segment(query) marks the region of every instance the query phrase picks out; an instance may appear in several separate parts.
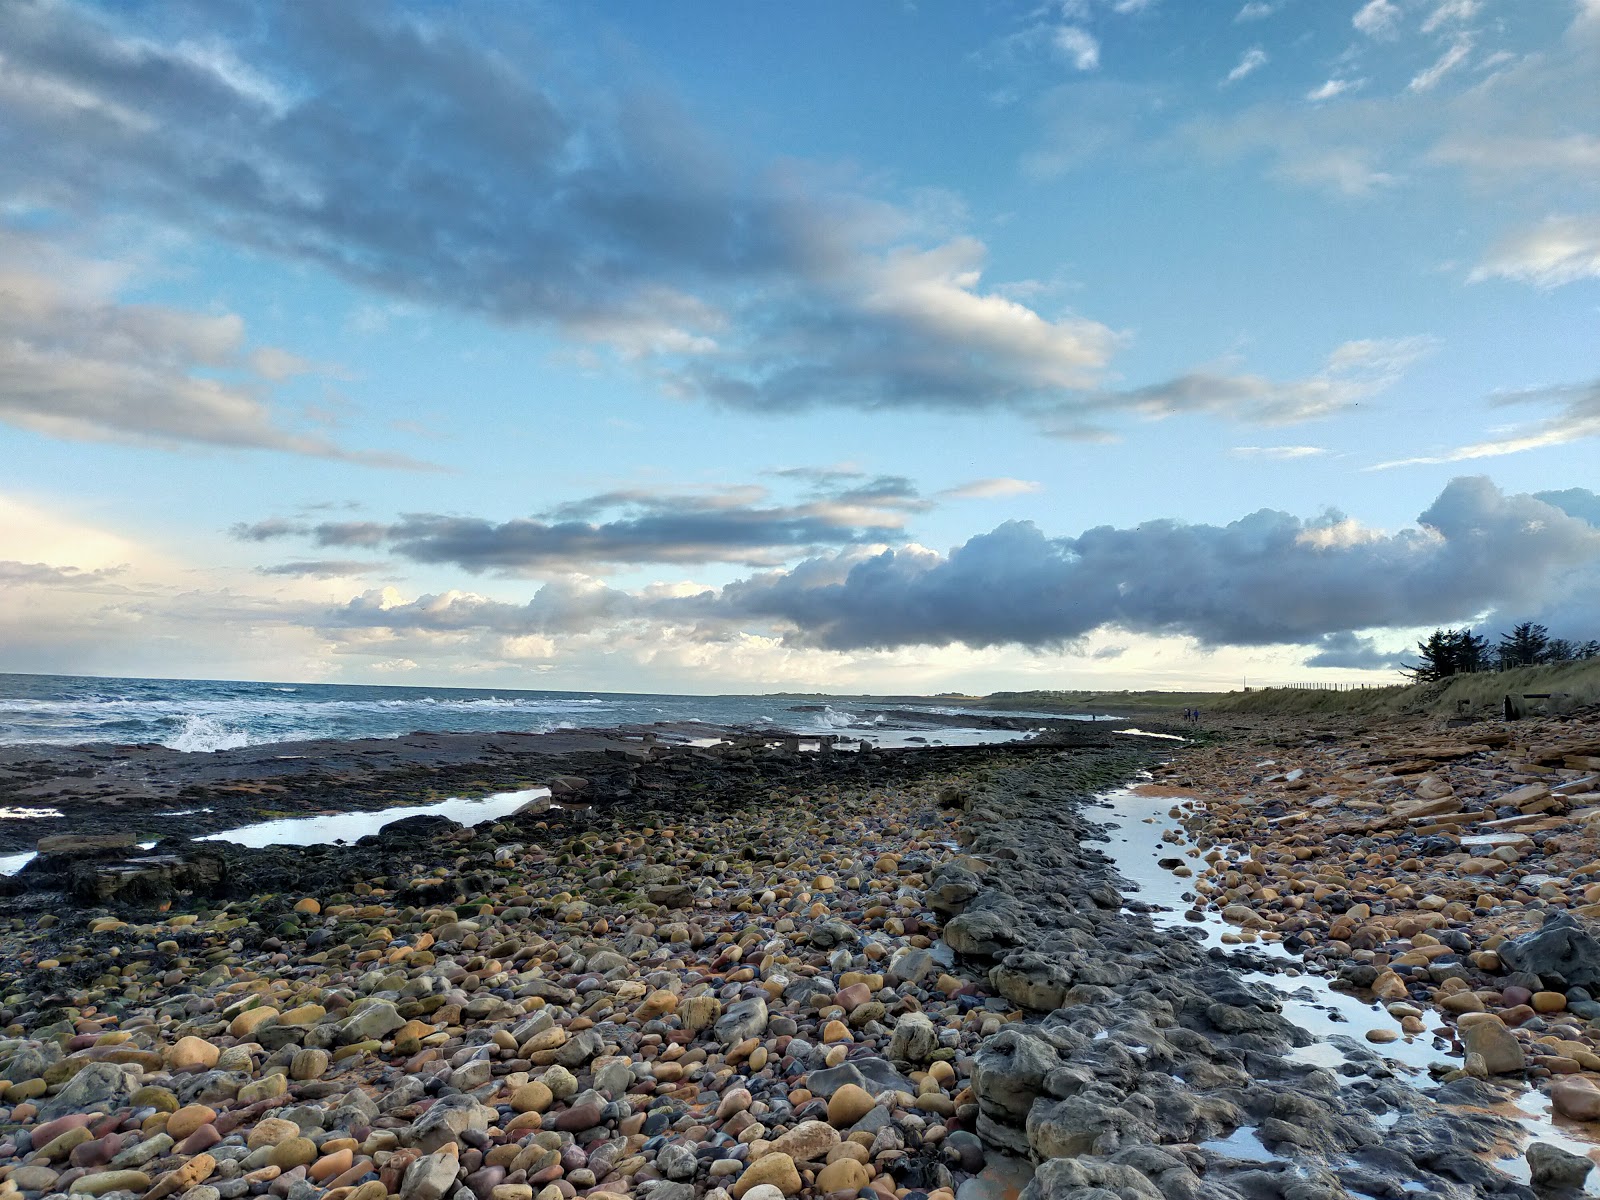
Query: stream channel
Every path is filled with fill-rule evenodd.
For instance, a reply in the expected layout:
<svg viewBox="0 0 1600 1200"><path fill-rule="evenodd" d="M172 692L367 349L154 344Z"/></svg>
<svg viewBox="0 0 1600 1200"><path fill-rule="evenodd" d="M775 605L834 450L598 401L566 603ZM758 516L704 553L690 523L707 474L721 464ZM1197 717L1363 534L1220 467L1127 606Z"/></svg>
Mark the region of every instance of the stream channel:
<svg viewBox="0 0 1600 1200"><path fill-rule="evenodd" d="M1197 930L1207 946L1246 949L1284 962L1283 972L1246 971L1242 978L1280 992L1285 1016L1314 1036L1315 1042L1290 1056L1336 1071L1347 1059L1340 1043L1348 1038L1389 1061L1400 1078L1423 1090L1431 1084L1429 1069L1452 1070L1462 1066L1461 1054L1452 1052L1449 1042L1427 1032L1376 1045L1365 1038L1370 1029L1399 1034L1399 1022L1380 1005L1332 988L1328 979L1305 970L1301 959L1278 945L1224 922L1218 912L1203 908L1201 921L1184 915L1194 909L1193 879L1157 865L1161 859L1181 858L1191 864L1199 861L1185 830L1171 811L1190 796L1172 789L1138 784L1102 795L1090 818L1104 825L1109 840L1098 844L1133 888L1128 894L1155 909L1149 915L1156 928ZM1548 1095L1532 1086L1522 1088L1505 1112L1526 1129L1529 1141L1544 1141L1600 1162L1600 1136L1584 1124L1553 1115ZM1278 1159L1246 1127L1205 1146L1210 1149L1265 1162ZM1494 1165L1522 1183L1528 1182L1529 1170L1520 1148ZM1591 1172L1584 1194L1600 1196L1600 1171Z"/></svg>

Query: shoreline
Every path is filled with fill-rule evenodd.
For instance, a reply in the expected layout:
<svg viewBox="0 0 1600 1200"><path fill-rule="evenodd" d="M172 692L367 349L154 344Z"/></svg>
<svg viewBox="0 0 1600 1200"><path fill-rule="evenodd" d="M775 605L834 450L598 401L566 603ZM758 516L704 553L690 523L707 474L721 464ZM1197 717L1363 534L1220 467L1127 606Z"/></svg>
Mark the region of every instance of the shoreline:
<svg viewBox="0 0 1600 1200"><path fill-rule="evenodd" d="M638 791L632 775L648 746L671 747L697 761L718 761L722 755L687 743L728 737L736 754L769 742L816 742L829 735L814 732L732 729L689 721L535 733L414 733L395 738L337 739L271 743L205 753L179 751L158 745L84 744L70 747L36 743L0 746L0 807L60 814L0 820L0 855L32 850L40 838L106 832L107 822L143 841L159 840L181 830L171 823L181 815L184 835L203 836L266 820L338 812L363 812L536 787L559 775L590 779L588 799L600 803L624 802ZM1028 723L1055 745L1089 745L1108 740L1108 724L1040 719ZM1017 718L963 718L968 726L1013 733ZM878 749L872 755L943 752L957 747L919 746Z"/></svg>
<svg viewBox="0 0 1600 1200"><path fill-rule="evenodd" d="M1052 1200L1096 1187L1124 1196L1359 1195L1534 1196L1492 1164L1527 1139L1502 1079L1407 1080L1379 1046L1307 1032L1285 987L1308 965L1238 942L1221 946L1153 911L1113 846L1108 794L1153 771L1159 784L1245 746L1192 750L1080 728L1074 744L701 758L688 746L634 760L628 802L524 813L466 828L429 816L404 820L354 845L248 849L200 843L222 870L200 886L77 908L48 891L29 891L0 924L0 1196L100 1195L197 1200L450 1200L462 1186L477 1200L689 1200L866 1195L875 1200L971 1200L1028 1185L1022 1200ZM1535 1180L1583 1178L1588 1161L1551 1146L1528 1151ZM1173 856L1202 862L1200 841Z"/></svg>

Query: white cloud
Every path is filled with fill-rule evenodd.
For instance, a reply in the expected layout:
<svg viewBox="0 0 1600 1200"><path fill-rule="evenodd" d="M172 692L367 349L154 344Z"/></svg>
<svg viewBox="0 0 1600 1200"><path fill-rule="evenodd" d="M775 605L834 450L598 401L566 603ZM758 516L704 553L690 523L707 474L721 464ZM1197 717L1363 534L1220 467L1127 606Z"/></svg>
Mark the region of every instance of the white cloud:
<svg viewBox="0 0 1600 1200"><path fill-rule="evenodd" d="M1375 166L1368 151L1353 146L1303 154L1283 162L1273 172L1276 177L1300 184L1321 188L1356 197L1366 196L1397 181L1396 176Z"/></svg>
<svg viewBox="0 0 1600 1200"><path fill-rule="evenodd" d="M1408 90L1414 92L1423 92L1431 90L1448 74L1464 63L1470 55L1473 41L1469 38L1463 37L1450 46L1432 65L1415 75L1408 84Z"/></svg>
<svg viewBox="0 0 1600 1200"><path fill-rule="evenodd" d="M1244 53L1238 63L1227 75L1224 82L1230 84L1245 78L1266 64L1269 60L1267 53L1260 47L1252 47Z"/></svg>
<svg viewBox="0 0 1600 1200"><path fill-rule="evenodd" d="M1433 162L1460 166L1483 176L1520 176L1536 173L1559 173L1587 177L1600 170L1600 136L1581 133L1563 134L1528 133L1511 135L1473 131L1455 133L1439 142L1428 155Z"/></svg>
<svg viewBox="0 0 1600 1200"><path fill-rule="evenodd" d="M1365 78L1343 78L1335 77L1327 80L1322 84L1306 94L1305 100L1315 103L1319 103L1359 89L1366 83Z"/></svg>
<svg viewBox="0 0 1600 1200"><path fill-rule="evenodd" d="M1062 25L1055 30L1052 37L1053 47L1079 71L1092 71L1099 66L1100 47L1098 41L1086 30L1078 26Z"/></svg>
<svg viewBox="0 0 1600 1200"><path fill-rule="evenodd" d="M1242 23L1265 19L1274 13L1273 5L1262 0L1249 0L1240 9L1235 17L1235 23Z"/></svg>
<svg viewBox="0 0 1600 1200"><path fill-rule="evenodd" d="M1600 215L1583 216L1552 216L1533 228L1516 234L1497 245L1470 277L1473 282L1494 278L1518 280L1544 288L1553 288L1587 279L1600 278Z"/></svg>
<svg viewBox="0 0 1600 1200"><path fill-rule="evenodd" d="M1492 403L1497 407L1557 402L1562 406L1554 415L1531 424L1499 430L1493 437L1431 455L1417 456L1383 462L1366 469L1376 471L1408 466L1446 464L1521 453L1600 436L1600 381L1580 386L1532 390L1496 397Z"/></svg>
<svg viewBox="0 0 1600 1200"><path fill-rule="evenodd" d="M1041 483L1008 477L996 477L977 480L947 489L939 494L952 498L963 499L987 499L1004 498L1037 493L1043 490Z"/></svg>
<svg viewBox="0 0 1600 1200"><path fill-rule="evenodd" d="M1473 19L1482 8L1481 0L1442 0L1424 21L1421 27L1423 33L1433 33L1448 23L1464 23Z"/></svg>
<svg viewBox="0 0 1600 1200"><path fill-rule="evenodd" d="M205 314L152 305L120 303L105 291L105 283L119 274L116 270L75 269L51 251L17 239L0 239L0 423L66 440L136 443L172 448L201 446L275 451L384 466L418 466L397 457L345 449L321 437L286 428L271 402L269 384L312 366L296 356L269 346L247 351L244 321L236 314Z"/></svg>
<svg viewBox="0 0 1600 1200"><path fill-rule="evenodd" d="M1330 452L1325 448L1312 445L1279 445L1277 446L1243 446L1231 448L1230 452L1233 456L1248 458L1261 458L1281 460L1294 460L1325 455Z"/></svg>
<svg viewBox="0 0 1600 1200"><path fill-rule="evenodd" d="M1384 39L1393 37L1397 34L1402 14L1398 6L1389 0L1369 0L1353 15L1352 24L1357 30L1370 37Z"/></svg>

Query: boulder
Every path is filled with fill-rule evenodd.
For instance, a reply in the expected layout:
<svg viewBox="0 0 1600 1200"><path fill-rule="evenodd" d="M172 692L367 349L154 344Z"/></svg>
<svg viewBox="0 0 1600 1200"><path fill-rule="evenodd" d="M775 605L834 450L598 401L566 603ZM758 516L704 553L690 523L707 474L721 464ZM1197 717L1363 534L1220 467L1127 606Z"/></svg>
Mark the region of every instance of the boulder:
<svg viewBox="0 0 1600 1200"><path fill-rule="evenodd" d="M972 1078L981 1113L1002 1124L1023 1125L1034 1103L1043 1094L1046 1076L1063 1064L1059 1054L1048 1041L1023 1029L1007 1026L985 1041L976 1055Z"/></svg>
<svg viewBox="0 0 1600 1200"><path fill-rule="evenodd" d="M909 1012L900 1016L893 1031L887 1053L891 1061L920 1065L928 1062L940 1047L938 1032L930 1018L920 1012Z"/></svg>
<svg viewBox="0 0 1600 1200"><path fill-rule="evenodd" d="M1590 987L1600 983L1600 943L1579 920L1564 910L1551 910L1540 929L1509 940L1496 948L1500 959L1508 970L1558 978L1569 987Z"/></svg>
<svg viewBox="0 0 1600 1200"><path fill-rule="evenodd" d="M1555 1191L1576 1191L1581 1189L1594 1164L1590 1159L1547 1143L1533 1142L1525 1149L1525 1156L1530 1168L1532 1185L1537 1189Z"/></svg>

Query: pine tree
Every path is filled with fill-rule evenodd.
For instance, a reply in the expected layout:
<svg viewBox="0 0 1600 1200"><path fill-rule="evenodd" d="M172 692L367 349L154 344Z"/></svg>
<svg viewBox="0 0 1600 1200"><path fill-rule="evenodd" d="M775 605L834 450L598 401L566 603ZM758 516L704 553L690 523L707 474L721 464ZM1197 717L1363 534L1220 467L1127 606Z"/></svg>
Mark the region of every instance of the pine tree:
<svg viewBox="0 0 1600 1200"><path fill-rule="evenodd" d="M1515 626L1511 633L1501 637L1498 649L1501 670L1535 665L1543 661L1549 644L1548 628L1532 622L1524 622Z"/></svg>
<svg viewBox="0 0 1600 1200"><path fill-rule="evenodd" d="M1418 643L1419 663L1401 668L1416 682L1424 683L1482 670L1486 665L1489 646L1486 638L1473 634L1470 628L1460 629L1437 629L1426 639Z"/></svg>

